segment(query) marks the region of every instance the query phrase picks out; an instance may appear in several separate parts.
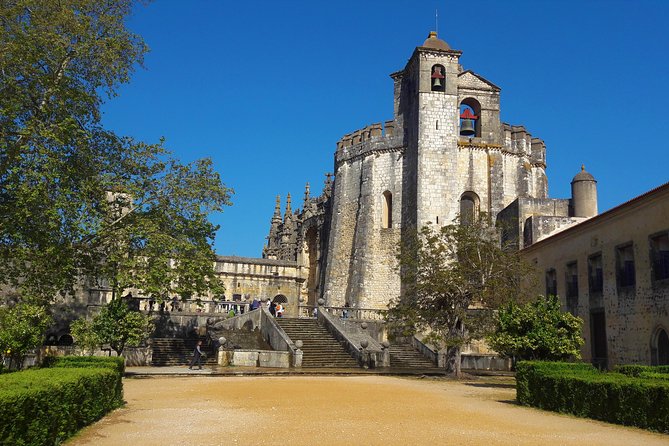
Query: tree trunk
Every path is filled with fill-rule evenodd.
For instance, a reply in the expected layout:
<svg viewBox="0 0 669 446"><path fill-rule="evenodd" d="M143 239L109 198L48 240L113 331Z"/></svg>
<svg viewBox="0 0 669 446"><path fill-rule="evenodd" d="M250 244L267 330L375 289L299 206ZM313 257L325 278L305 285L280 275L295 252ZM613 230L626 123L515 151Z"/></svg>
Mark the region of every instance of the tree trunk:
<svg viewBox="0 0 669 446"><path fill-rule="evenodd" d="M449 346L447 349L447 353L446 368L447 372L451 373L457 378L461 378L461 350L459 345L457 346Z"/></svg>

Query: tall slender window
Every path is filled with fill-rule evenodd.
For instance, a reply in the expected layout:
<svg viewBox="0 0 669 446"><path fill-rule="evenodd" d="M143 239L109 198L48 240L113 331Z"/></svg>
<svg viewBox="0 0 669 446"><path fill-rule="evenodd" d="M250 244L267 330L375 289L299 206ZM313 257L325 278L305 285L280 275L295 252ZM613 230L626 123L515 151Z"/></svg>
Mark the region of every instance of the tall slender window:
<svg viewBox="0 0 669 446"><path fill-rule="evenodd" d="M635 278L635 264L634 257L633 246L631 243L626 245L618 247L616 250L617 272L618 287L623 288L634 287L636 283Z"/></svg>
<svg viewBox="0 0 669 446"><path fill-rule="evenodd" d="M652 262L652 280L654 281L668 279L669 277L669 236L667 233L663 233L650 238L650 242Z"/></svg>
<svg viewBox="0 0 669 446"><path fill-rule="evenodd" d="M578 304L578 273L577 262L572 262L566 265L565 275L566 289L566 299L568 311L575 315L576 315Z"/></svg>
<svg viewBox="0 0 669 446"><path fill-rule="evenodd" d="M593 255L588 258L588 270L589 290L590 294L601 293L603 289L603 281L602 258L601 253Z"/></svg>
<svg viewBox="0 0 669 446"><path fill-rule="evenodd" d="M383 194L382 220L382 228L392 228L392 193L386 190Z"/></svg>
<svg viewBox="0 0 669 446"><path fill-rule="evenodd" d="M478 217L479 211L479 197L473 192L465 192L462 196L460 200L460 222L462 225L466 225L470 224L475 221Z"/></svg>
<svg viewBox="0 0 669 446"><path fill-rule="evenodd" d="M546 296L557 296L557 275L555 269L548 269L545 274L546 288Z"/></svg>

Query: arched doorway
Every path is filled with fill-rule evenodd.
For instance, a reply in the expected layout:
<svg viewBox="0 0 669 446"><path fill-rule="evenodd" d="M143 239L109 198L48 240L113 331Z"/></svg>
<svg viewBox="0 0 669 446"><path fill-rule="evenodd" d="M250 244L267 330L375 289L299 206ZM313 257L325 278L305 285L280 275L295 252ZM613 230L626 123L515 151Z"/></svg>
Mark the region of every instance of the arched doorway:
<svg viewBox="0 0 669 446"><path fill-rule="evenodd" d="M656 335L655 344L656 348L654 349L656 353L656 365L669 365L669 336L663 328L659 328Z"/></svg>

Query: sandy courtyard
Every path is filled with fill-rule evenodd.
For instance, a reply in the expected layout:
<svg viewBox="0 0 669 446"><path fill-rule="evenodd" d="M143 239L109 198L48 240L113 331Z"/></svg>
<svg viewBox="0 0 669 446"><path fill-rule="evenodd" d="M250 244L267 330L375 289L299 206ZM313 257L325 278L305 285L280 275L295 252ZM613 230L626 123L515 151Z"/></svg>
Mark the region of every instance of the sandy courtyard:
<svg viewBox="0 0 669 446"><path fill-rule="evenodd" d="M188 377L136 378L124 380L126 405L85 430L67 446L142 445L429 445L437 444L492 445L669 445L669 436L521 407L514 404L515 391L509 378L495 378L462 383L437 379L412 379L376 376L340 377Z"/></svg>

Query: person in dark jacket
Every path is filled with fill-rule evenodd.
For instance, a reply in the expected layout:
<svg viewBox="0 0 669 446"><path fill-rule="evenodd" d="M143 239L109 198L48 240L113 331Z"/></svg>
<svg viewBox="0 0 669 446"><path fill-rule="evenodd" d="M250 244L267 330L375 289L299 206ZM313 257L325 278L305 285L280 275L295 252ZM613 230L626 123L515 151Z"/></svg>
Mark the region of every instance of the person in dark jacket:
<svg viewBox="0 0 669 446"><path fill-rule="evenodd" d="M200 370L202 369L201 360L204 355L201 349L202 341L198 340L195 348L193 352L193 358L189 366L189 370L193 370L192 369L196 362Z"/></svg>
<svg viewBox="0 0 669 446"><path fill-rule="evenodd" d="M269 313L270 312L272 316L276 316L276 304L275 302L271 302L269 309Z"/></svg>

